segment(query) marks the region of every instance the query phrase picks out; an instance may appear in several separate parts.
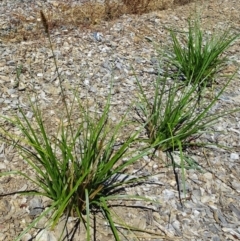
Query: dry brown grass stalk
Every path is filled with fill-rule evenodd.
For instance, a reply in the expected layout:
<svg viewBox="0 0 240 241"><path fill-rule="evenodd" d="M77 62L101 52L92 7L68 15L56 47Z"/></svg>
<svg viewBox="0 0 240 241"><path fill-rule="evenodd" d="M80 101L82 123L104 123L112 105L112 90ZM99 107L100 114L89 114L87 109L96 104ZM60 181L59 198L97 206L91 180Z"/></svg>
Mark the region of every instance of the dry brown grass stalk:
<svg viewBox="0 0 240 241"><path fill-rule="evenodd" d="M46 17L45 16L45 15L41 9L40 14L42 23L45 30L45 33L49 34L49 25Z"/></svg>

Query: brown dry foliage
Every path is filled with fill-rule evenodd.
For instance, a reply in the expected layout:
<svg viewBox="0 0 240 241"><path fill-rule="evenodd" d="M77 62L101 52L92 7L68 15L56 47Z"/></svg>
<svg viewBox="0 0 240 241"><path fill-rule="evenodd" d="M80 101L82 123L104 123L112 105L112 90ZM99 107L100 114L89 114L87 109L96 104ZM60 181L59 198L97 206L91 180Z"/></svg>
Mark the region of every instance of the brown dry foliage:
<svg viewBox="0 0 240 241"><path fill-rule="evenodd" d="M179 5L184 5L189 3L193 1L191 0L174 0L174 4Z"/></svg>
<svg viewBox="0 0 240 241"><path fill-rule="evenodd" d="M56 0L56 5L48 9L44 9L44 13L47 19L49 26L49 31L64 26L68 29L75 28L87 28L96 29L98 25L102 21L106 21L113 20L120 17L124 14L141 14L146 13L151 11L162 10L171 7L172 0L121 0L114 2L114 4L112 0L104 0L104 4L102 4L88 0L81 5L76 5L74 6L68 1L63 0L58 2ZM32 21L33 25L36 23L36 19L40 17L39 14L39 9L36 9L35 13L30 14L35 15L35 19L29 21L28 17L16 12L12 13L13 18L12 25L17 28L17 31L8 33L6 36L0 36L6 38L11 41L24 41L37 38L45 32L41 24L38 24L37 27L30 32L25 30L25 25ZM181 5L192 1L194 0L174 0L174 4Z"/></svg>
<svg viewBox="0 0 240 241"><path fill-rule="evenodd" d="M140 14L148 11L148 7L151 1L152 0L122 0L125 5L126 5L128 10L129 10L130 13L136 14Z"/></svg>

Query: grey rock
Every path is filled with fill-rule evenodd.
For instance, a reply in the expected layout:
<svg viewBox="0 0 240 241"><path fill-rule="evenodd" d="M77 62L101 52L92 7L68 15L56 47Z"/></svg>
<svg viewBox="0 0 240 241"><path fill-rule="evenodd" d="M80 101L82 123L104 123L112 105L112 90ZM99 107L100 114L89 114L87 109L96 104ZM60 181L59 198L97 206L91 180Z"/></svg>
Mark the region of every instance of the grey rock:
<svg viewBox="0 0 240 241"><path fill-rule="evenodd" d="M40 214L43 210L44 209L41 199L37 197L34 197L34 198L30 200L29 205L29 211L30 211L29 215L31 216L35 216Z"/></svg>
<svg viewBox="0 0 240 241"><path fill-rule="evenodd" d="M219 236L214 236L212 239L212 241L220 241L220 240Z"/></svg>
<svg viewBox="0 0 240 241"><path fill-rule="evenodd" d="M98 32L94 32L93 35L94 39L99 42L103 41L103 35L102 34Z"/></svg>
<svg viewBox="0 0 240 241"><path fill-rule="evenodd" d="M230 203L228 207L230 208L233 213L237 216L238 220L240 220L240 210L234 205L232 204L234 203Z"/></svg>
<svg viewBox="0 0 240 241"><path fill-rule="evenodd" d="M175 196L175 192L171 190L167 189L166 188L163 192L163 196L166 201L174 198Z"/></svg>
<svg viewBox="0 0 240 241"><path fill-rule="evenodd" d="M12 66L16 65L15 64L15 61L11 60L9 61L5 64Z"/></svg>

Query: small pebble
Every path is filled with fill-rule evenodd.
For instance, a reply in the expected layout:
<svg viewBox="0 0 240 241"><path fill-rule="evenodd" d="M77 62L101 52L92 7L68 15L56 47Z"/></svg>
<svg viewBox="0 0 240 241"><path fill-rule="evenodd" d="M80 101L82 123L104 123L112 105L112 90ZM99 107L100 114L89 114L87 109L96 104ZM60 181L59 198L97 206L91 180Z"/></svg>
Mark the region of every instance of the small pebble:
<svg viewBox="0 0 240 241"><path fill-rule="evenodd" d="M6 236L6 234L2 233L0 233L0 241L1 241L5 240Z"/></svg>
<svg viewBox="0 0 240 241"><path fill-rule="evenodd" d="M0 170L6 169L6 164L4 163L0 163Z"/></svg>
<svg viewBox="0 0 240 241"><path fill-rule="evenodd" d="M22 237L22 241L28 241L32 240L32 236L28 233L26 234Z"/></svg>
<svg viewBox="0 0 240 241"><path fill-rule="evenodd" d="M203 176L208 180L212 180L212 174L210 173L204 173Z"/></svg>
<svg viewBox="0 0 240 241"><path fill-rule="evenodd" d="M238 160L239 158L239 154L235 153L231 153L230 158L233 160Z"/></svg>
<svg viewBox="0 0 240 241"><path fill-rule="evenodd" d="M43 206L42 202L40 198L36 198L36 197L32 199L31 199L29 204L29 208L30 212L29 214L30 216L34 216L40 214L43 210Z"/></svg>
<svg viewBox="0 0 240 241"><path fill-rule="evenodd" d="M46 230L41 230L43 231L40 231L36 237L36 240L41 241L57 241L56 237L53 235L53 233Z"/></svg>

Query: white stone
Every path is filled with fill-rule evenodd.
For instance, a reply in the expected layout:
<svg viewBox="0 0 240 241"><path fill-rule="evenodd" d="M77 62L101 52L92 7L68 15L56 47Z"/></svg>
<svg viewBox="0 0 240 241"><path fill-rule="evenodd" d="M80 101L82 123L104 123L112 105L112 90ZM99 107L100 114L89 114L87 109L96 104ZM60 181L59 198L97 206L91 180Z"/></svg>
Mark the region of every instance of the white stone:
<svg viewBox="0 0 240 241"><path fill-rule="evenodd" d="M6 169L6 164L1 162L0 165L0 170L5 169Z"/></svg>
<svg viewBox="0 0 240 241"><path fill-rule="evenodd" d="M42 230L37 234L36 239L38 241L57 241L56 237L54 236L52 232L46 230Z"/></svg>
<svg viewBox="0 0 240 241"><path fill-rule="evenodd" d="M233 160L238 160L239 158L239 154L235 153L231 153L230 158Z"/></svg>
<svg viewBox="0 0 240 241"><path fill-rule="evenodd" d="M211 173L204 173L203 176L208 180L212 180L212 178L213 178Z"/></svg>

